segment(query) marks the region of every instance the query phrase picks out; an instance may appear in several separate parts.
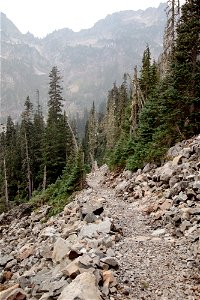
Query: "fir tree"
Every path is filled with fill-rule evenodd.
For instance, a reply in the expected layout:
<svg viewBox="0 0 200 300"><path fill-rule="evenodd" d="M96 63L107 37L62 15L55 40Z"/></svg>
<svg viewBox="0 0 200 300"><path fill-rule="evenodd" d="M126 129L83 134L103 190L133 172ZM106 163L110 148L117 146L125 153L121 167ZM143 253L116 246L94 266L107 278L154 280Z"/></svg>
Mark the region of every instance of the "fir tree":
<svg viewBox="0 0 200 300"><path fill-rule="evenodd" d="M174 58L174 63L172 67L173 84L174 88L177 92L177 99L179 99L174 105L174 109L181 111L179 116L179 122L177 123L184 136L186 137L190 135L198 133L200 129L200 58L200 2L197 0L187 0L185 4L182 7L182 13L177 30L177 37Z"/></svg>
<svg viewBox="0 0 200 300"><path fill-rule="evenodd" d="M90 162L93 167L94 163L94 162L96 158L97 142L97 136L98 132L97 131L98 127L97 120L97 115L95 107L94 102L93 103L91 110L89 114L88 125L88 150Z"/></svg>
<svg viewBox="0 0 200 300"><path fill-rule="evenodd" d="M30 199L32 194L33 188L33 145L32 141L33 131L33 105L28 95L24 104L25 108L24 112L22 114L22 119L20 131L21 133L21 149L22 161L22 165L24 172L24 182L27 182L28 198Z"/></svg>
<svg viewBox="0 0 200 300"><path fill-rule="evenodd" d="M37 108L34 114L33 121L33 134L32 138L33 144L33 180L34 186L33 184L34 189L36 189L42 186L43 176L43 154L44 136L45 126L44 119L41 107L38 100L38 103Z"/></svg>
<svg viewBox="0 0 200 300"><path fill-rule="evenodd" d="M57 67L53 67L49 75L50 80L49 87L48 115L47 124L45 132L45 140L44 163L44 171L46 168L46 172L47 184L55 182L58 177L62 174L62 171L66 164L66 130L65 132L66 126L66 122L65 118L62 113L63 100L61 82L62 78L59 71L58 71Z"/></svg>
<svg viewBox="0 0 200 300"><path fill-rule="evenodd" d="M141 74L139 82L140 82L140 87L143 94L144 99L147 99L149 95L150 91L151 79L151 56L149 46L147 46L143 54L142 63Z"/></svg>

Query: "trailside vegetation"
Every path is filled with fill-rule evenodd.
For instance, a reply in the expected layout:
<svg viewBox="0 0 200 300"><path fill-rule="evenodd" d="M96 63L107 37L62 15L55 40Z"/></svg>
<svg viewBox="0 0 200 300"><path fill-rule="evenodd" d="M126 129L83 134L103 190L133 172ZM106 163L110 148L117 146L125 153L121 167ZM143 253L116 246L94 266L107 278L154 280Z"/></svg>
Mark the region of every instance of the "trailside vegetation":
<svg viewBox="0 0 200 300"><path fill-rule="evenodd" d="M160 164L163 156L168 148L180 140L186 139L200 132L200 3L196 0L188 0L182 7L181 17L177 16L180 10L176 1L169 1L168 17L163 54L160 61L156 62L151 60L151 55L149 46L147 45L142 58L142 66L139 73L135 66L133 77L129 75L125 76L122 85L118 86L114 85L112 89L108 94L107 109L105 116L101 124L104 128L105 141L104 156L104 161L108 163L112 169L117 169L126 168L132 170L143 167L146 163L151 162Z"/></svg>
<svg viewBox="0 0 200 300"><path fill-rule="evenodd" d="M4 126L0 135L0 146L1 150L0 161L0 195L1 211L9 209L14 204L18 204L28 201L36 206L47 203L53 207L50 213L57 213L62 209L69 199L73 192L82 188L85 174L83 152L81 144L79 145L71 126L65 111L62 108L64 100L62 96L62 77L56 65L52 69L49 75L49 91L48 114L46 123L39 103L39 92L37 91L38 104L35 110L28 95L24 104L24 110L21 116L21 122L15 125L10 116L7 119L7 124Z"/></svg>

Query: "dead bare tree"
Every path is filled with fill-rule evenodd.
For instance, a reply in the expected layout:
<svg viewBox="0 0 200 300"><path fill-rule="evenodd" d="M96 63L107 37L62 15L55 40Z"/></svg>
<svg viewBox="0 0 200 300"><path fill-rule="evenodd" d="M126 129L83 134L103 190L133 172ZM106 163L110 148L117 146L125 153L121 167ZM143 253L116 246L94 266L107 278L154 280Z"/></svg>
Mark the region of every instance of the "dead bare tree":
<svg viewBox="0 0 200 300"><path fill-rule="evenodd" d="M164 35L163 44L163 52L159 60L160 74L161 78L165 77L166 74L169 73L170 68L170 64L173 58L176 39L176 31L177 27L180 17L180 0L168 0L167 3L166 13L167 17L167 22Z"/></svg>
<svg viewBox="0 0 200 300"><path fill-rule="evenodd" d="M137 67L136 65L134 69L134 73L133 80L129 74L127 74L128 76L131 81L132 95L131 110L130 123L131 123L130 130L131 135L135 130L137 128L138 120L139 113L140 113L144 105L144 101L145 102L143 94L141 90L138 77Z"/></svg>

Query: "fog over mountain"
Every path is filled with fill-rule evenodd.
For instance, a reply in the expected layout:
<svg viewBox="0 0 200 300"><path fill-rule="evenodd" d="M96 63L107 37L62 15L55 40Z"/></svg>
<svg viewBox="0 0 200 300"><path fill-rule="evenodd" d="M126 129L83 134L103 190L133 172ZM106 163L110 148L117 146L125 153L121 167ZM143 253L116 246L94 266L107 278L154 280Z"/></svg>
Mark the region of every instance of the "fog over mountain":
<svg viewBox="0 0 200 300"><path fill-rule="evenodd" d="M31 33L22 34L7 16L1 12L1 117L1 121L4 121L7 115L11 115L15 120L18 119L23 109L25 99L29 95L33 103L37 102L36 91L39 89L40 101L45 112L48 99L48 84L49 80L48 76L51 69L56 64L60 70L63 77L63 95L65 99L65 109L69 112L74 113L83 111L84 107L90 107L93 100L97 105L106 100L107 93L115 80L119 83L122 79L124 73L133 73L134 65L138 64L140 66L143 52L147 44L149 44L153 58L157 58L162 50L162 46L163 32L166 20L165 11L165 4L160 4L159 8L149 8L145 10L131 11L125 11L114 13L99 21L92 28L74 32L67 28L52 32L42 39L35 38Z"/></svg>

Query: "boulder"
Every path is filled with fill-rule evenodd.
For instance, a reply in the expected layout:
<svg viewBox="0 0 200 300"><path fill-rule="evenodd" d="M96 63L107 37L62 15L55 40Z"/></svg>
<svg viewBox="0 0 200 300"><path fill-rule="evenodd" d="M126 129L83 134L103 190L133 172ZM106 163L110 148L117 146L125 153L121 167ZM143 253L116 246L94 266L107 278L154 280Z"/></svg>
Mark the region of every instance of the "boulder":
<svg viewBox="0 0 200 300"><path fill-rule="evenodd" d="M69 285L64 288L61 294L58 298L58 300L73 300L77 299L86 300L102 300L100 293L96 285L96 279L94 275L90 273L84 272L76 277Z"/></svg>
<svg viewBox="0 0 200 300"><path fill-rule="evenodd" d="M103 294L108 295L109 293L109 288L112 287L113 287L117 285L117 281L113 274L114 273L110 270L106 270L108 271L103 271L102 278L103 276L103 286L102 290Z"/></svg>
<svg viewBox="0 0 200 300"><path fill-rule="evenodd" d="M151 235L156 236L162 235L166 233L166 229L164 228L161 228L154 230Z"/></svg>
<svg viewBox="0 0 200 300"><path fill-rule="evenodd" d="M67 240L61 239L63 238L58 238L54 244L54 247L52 255L52 261L56 263L61 261L66 257L70 250L77 236L75 235L71 235Z"/></svg>
<svg viewBox="0 0 200 300"><path fill-rule="evenodd" d="M42 243L40 247L39 248L39 252L41 256L47 259L51 259L52 257L52 253L50 245L46 243Z"/></svg>
<svg viewBox="0 0 200 300"><path fill-rule="evenodd" d="M67 224L67 225L63 230L62 234L61 235L62 238L67 238L71 235L77 232L79 223L80 223L80 221L76 221L72 224Z"/></svg>
<svg viewBox="0 0 200 300"><path fill-rule="evenodd" d="M102 258L101 261L102 262L107 264L112 267L117 267L118 265L118 264L117 260L113 257L104 257L106 258Z"/></svg>
<svg viewBox="0 0 200 300"><path fill-rule="evenodd" d="M97 219L96 215L93 213L89 213L84 217L84 221L87 223L94 223Z"/></svg>
<svg viewBox="0 0 200 300"><path fill-rule="evenodd" d="M179 155L175 157L174 158L172 162L172 165L175 166L179 165L181 163L182 155Z"/></svg>
<svg viewBox="0 0 200 300"><path fill-rule="evenodd" d="M173 168L172 167L172 163L170 162L172 161L168 162L164 165L163 166L156 169L156 174L158 179L163 182L166 183L168 183L170 179L173 175L175 173L175 169Z"/></svg>
<svg viewBox="0 0 200 300"><path fill-rule="evenodd" d="M172 206L172 200L167 199L160 205L160 209L163 210L169 210Z"/></svg>
<svg viewBox="0 0 200 300"><path fill-rule="evenodd" d="M2 256L4 255L0 255L0 266L5 266L8 262L13 260L15 258L11 255L6 255Z"/></svg>
<svg viewBox="0 0 200 300"><path fill-rule="evenodd" d="M62 273L67 277L69 277L73 279L77 277L76 276L80 274L79 265L79 258L78 258L74 260L69 264L68 263L67 267L62 270Z"/></svg>
<svg viewBox="0 0 200 300"><path fill-rule="evenodd" d="M24 300L28 299L27 295L21 288L20 289L18 284L15 285L1 292L0 293L0 300Z"/></svg>
<svg viewBox="0 0 200 300"><path fill-rule="evenodd" d="M88 201L85 203L83 205L81 209L82 215L84 218L87 214L91 214L92 213L96 215L100 215L103 211L104 210L103 206L105 199L101 199L101 198L99 199L92 199L92 201Z"/></svg>
<svg viewBox="0 0 200 300"><path fill-rule="evenodd" d="M57 233L56 232L56 228L52 227L54 226L50 226L45 228L41 231L40 236L43 237L49 237L54 236L59 234Z"/></svg>
<svg viewBox="0 0 200 300"><path fill-rule="evenodd" d="M110 220L109 219L105 219L107 220L101 222L97 224L91 223L93 224L87 224L83 226L80 232L79 237L82 238L88 237L91 238L93 236L98 234L99 233L105 233L103 234L109 233L111 229L111 225L112 225Z"/></svg>
<svg viewBox="0 0 200 300"><path fill-rule="evenodd" d="M125 180L121 182L116 186L116 190L117 192L124 191L128 184L129 183Z"/></svg>
<svg viewBox="0 0 200 300"><path fill-rule="evenodd" d="M193 186L194 189L196 189L200 190L200 181L194 181Z"/></svg>
<svg viewBox="0 0 200 300"><path fill-rule="evenodd" d="M31 243L27 243L29 244L25 244L19 251L18 259L19 258L21 260L23 260L27 258L33 254L35 249L34 245Z"/></svg>

